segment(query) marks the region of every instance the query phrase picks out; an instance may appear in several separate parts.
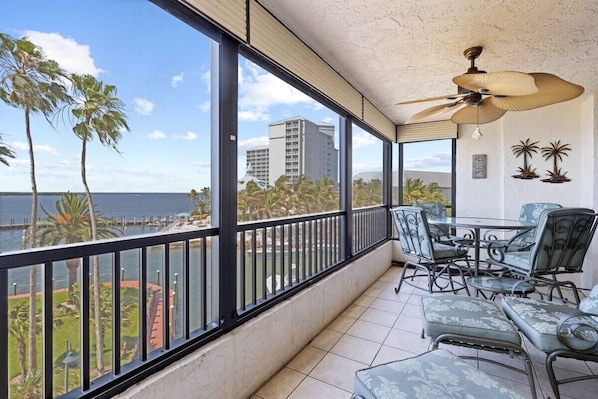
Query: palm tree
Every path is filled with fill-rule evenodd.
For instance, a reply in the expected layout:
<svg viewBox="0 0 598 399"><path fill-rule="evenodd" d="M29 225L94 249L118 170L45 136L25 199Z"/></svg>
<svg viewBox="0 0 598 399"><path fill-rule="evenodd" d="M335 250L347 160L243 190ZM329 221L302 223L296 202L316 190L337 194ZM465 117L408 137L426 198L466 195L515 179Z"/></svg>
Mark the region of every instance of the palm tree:
<svg viewBox="0 0 598 399"><path fill-rule="evenodd" d="M26 339L28 334L29 318L28 320L29 310L27 302L17 302L14 306L10 307L8 315L9 322L8 325L9 333L15 338L16 342L17 355L21 371L22 378L24 378L27 373L26 357L27 347L27 343Z"/></svg>
<svg viewBox="0 0 598 399"><path fill-rule="evenodd" d="M324 212L333 210L338 209L339 205L339 198L338 191L335 186L334 182L328 177L324 177L316 183L316 201L318 205L318 212Z"/></svg>
<svg viewBox="0 0 598 399"><path fill-rule="evenodd" d="M211 191L209 187L205 187L200 190L200 191L197 202L197 208L202 215L206 215L210 213L211 205Z"/></svg>
<svg viewBox="0 0 598 399"><path fill-rule="evenodd" d="M73 98L77 99L69 107L74 120L73 133L82 140L81 161L81 176L89 208L91 231L91 240L95 242L98 238L98 232L93 200L87 181L86 166L87 142L92 140L96 136L101 144L118 152L117 145L122 130L129 130L124 112L125 104L116 96L117 92L115 85L105 85L90 75L82 75L72 74L70 78L73 83ZM96 319L100 319L100 275L98 258L93 256L93 273L94 295L95 302L94 311ZM104 371L103 352L103 332L101 323L96 323L96 332L97 368L101 375Z"/></svg>
<svg viewBox="0 0 598 399"><path fill-rule="evenodd" d="M15 39L5 34L0 34L0 99L10 106L24 110L25 128L28 145L32 194L32 207L29 230L29 244L32 249L36 246L37 228L38 196L35 172L35 165L30 118L32 114L41 113L50 124L50 118L60 103L68 101L69 97L61 81L66 75L56 62L47 58L41 48L35 45L25 38ZM30 372L34 372L37 368L37 359L35 321L36 296L37 288L37 272L36 265L31 265L30 271L29 294L30 292L29 354L28 359Z"/></svg>
<svg viewBox="0 0 598 399"><path fill-rule="evenodd" d="M189 194L187 194L188 199L193 203L193 211L197 211L198 210L198 206L197 202L199 198L199 196L198 192L194 189L193 188Z"/></svg>
<svg viewBox="0 0 598 399"><path fill-rule="evenodd" d="M61 199L55 202L57 214L52 214L42 207L42 209L46 215L46 220L40 226L39 242L41 246L50 245L67 244L87 241L91 240L91 214L88 200L84 195L67 192L62 194ZM105 239L118 237L120 232L115 226L111 226L112 220L96 213L96 222L98 226L97 237L101 239ZM68 300L71 304L73 300L72 293L72 287L77 278L77 270L80 264L80 259L68 259L66 263L68 271Z"/></svg>
<svg viewBox="0 0 598 399"><path fill-rule="evenodd" d="M528 138L524 141L520 140L520 143L511 147L513 153L517 158L523 154L524 160L524 164L522 169L520 166L519 170L520 174L512 177L526 179L530 179L538 177L535 173L535 169L532 170L530 165L528 163L528 157L532 158L532 153L536 153L540 149L537 145L538 141L530 143L530 139Z"/></svg>
<svg viewBox="0 0 598 399"><path fill-rule="evenodd" d="M567 152L572 150L571 149L568 144L561 144L560 139L555 142L550 142L548 147L542 147L541 151L543 158L547 161L552 158L553 162L553 171L548 171L550 178L546 179L542 179L542 181L555 183L559 183L570 180L566 178L566 172L562 174L560 168L558 168L558 161L562 161L564 156L568 156Z"/></svg>
<svg viewBox="0 0 598 399"><path fill-rule="evenodd" d="M5 166L9 166L9 162L6 158L13 158L15 157L15 153L1 141L2 137L0 135L0 163L7 165Z"/></svg>

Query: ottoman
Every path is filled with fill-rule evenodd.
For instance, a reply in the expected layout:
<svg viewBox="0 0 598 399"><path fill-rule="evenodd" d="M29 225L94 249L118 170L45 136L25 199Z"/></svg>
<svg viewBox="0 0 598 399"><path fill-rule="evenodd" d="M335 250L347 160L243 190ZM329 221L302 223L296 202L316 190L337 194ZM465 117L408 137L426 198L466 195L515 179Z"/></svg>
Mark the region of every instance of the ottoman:
<svg viewBox="0 0 598 399"><path fill-rule="evenodd" d="M433 348L438 348L440 343L470 348L478 350L508 354L509 356L516 355L523 359L524 369L479 356L462 356L462 358L474 359L498 365L526 375L528 380L533 399L537 398L533 376L532 363L528 354L521 346L521 338L517 329L496 304L488 299L449 294L427 295L421 296L421 317L424 333L432 339Z"/></svg>
<svg viewBox="0 0 598 399"><path fill-rule="evenodd" d="M436 398L472 399L476 398L493 399L523 399L524 397L500 384L483 372L471 366L447 350L437 349L418 356L388 363L357 371L354 380L354 399L401 399L425 397Z"/></svg>

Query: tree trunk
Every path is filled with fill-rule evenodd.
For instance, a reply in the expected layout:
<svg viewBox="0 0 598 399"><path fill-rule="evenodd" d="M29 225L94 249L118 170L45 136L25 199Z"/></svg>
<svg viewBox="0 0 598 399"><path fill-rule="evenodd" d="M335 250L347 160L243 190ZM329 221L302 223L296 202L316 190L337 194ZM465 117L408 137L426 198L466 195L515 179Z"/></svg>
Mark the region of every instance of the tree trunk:
<svg viewBox="0 0 598 399"><path fill-rule="evenodd" d="M26 353L27 349L25 344L24 337L20 338L22 339L17 339L17 353L19 364L21 368L21 375L23 379L24 379L27 373L26 357Z"/></svg>
<svg viewBox="0 0 598 399"><path fill-rule="evenodd" d="M70 305L73 303L72 292L72 288L77 280L77 271L81 262L81 258L71 259L66 260L66 264L68 271L68 297L67 301Z"/></svg>
<svg viewBox="0 0 598 399"><path fill-rule="evenodd" d="M28 371L33 372L37 370L37 331L36 318L37 276L37 265L30 265L29 296L29 315L28 338L29 347L28 360ZM33 145L30 128L30 118L29 109L25 108L25 119L26 133L29 149L30 175L32 194L32 204L31 217L29 231L29 244L30 248L36 248L37 223L38 197L35 173L35 167Z"/></svg>
<svg viewBox="0 0 598 399"><path fill-rule="evenodd" d="M100 279L99 260L97 256L92 256L93 282L94 314L95 323L96 343L96 366L100 375L104 375L104 356L103 354L104 340L103 326L101 316L101 295L100 290L101 284ZM91 235L92 241L97 241L97 229L95 213L92 196L89 189L86 177L86 148L87 138L83 136L82 141L81 172L81 176L88 202L91 225Z"/></svg>

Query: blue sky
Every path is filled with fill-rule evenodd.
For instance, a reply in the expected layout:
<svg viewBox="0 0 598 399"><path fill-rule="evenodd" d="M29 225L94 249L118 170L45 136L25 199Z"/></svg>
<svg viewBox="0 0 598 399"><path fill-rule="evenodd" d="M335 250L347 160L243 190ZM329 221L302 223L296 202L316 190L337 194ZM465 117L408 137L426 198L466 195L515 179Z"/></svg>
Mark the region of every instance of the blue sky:
<svg viewBox="0 0 598 399"><path fill-rule="evenodd" d="M16 37L27 36L69 72L93 74L100 81L117 86L119 98L125 103L130 131L124 132L118 146L120 154L103 147L96 140L90 143L87 162L88 178L91 190L97 192L187 192L210 185L210 116L209 112L210 42L208 38L148 1L142 0L122 0L54 1L23 0L13 2L0 13L0 32ZM267 127L269 123L293 116L302 116L315 122L335 123L338 144L338 118L336 114L252 63L241 58L239 77L239 177L245 173L245 150L254 146L267 144ZM82 191L80 180L80 140L75 137L66 118L55 119L53 128L40 116L32 118L32 131L39 191ZM0 192L30 191L29 168L23 118L23 112L0 103L0 133L3 139L18 154L9 167L0 166ZM411 146L412 150L406 156L406 167L424 170L448 171L450 166L450 145L430 144ZM359 129L354 134L353 173L381 170L381 142Z"/></svg>

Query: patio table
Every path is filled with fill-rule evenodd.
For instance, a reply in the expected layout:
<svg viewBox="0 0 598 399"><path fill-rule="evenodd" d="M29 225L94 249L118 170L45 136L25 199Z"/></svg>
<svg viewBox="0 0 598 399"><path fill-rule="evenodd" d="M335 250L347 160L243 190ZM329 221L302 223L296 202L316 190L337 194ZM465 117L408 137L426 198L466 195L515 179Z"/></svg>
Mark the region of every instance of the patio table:
<svg viewBox="0 0 598 399"><path fill-rule="evenodd" d="M516 220L493 218L471 217L449 217L445 218L429 218L428 223L432 225L442 225L451 227L469 229L473 234L472 238L474 249L474 275L478 277L480 262L481 234L481 230L519 230L532 229L538 227L533 223Z"/></svg>

